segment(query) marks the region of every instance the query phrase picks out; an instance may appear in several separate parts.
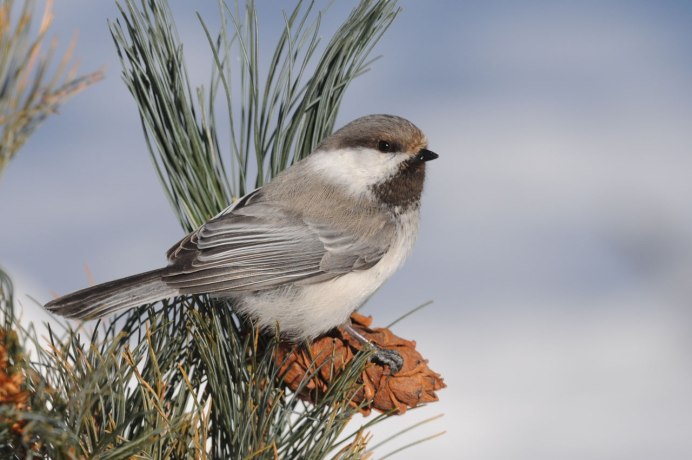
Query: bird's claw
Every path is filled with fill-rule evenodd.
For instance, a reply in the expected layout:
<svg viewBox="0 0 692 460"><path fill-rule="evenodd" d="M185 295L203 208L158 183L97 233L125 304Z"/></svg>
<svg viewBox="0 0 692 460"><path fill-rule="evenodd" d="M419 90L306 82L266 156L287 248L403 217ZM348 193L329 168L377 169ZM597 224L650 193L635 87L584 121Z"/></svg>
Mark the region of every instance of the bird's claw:
<svg viewBox="0 0 692 460"><path fill-rule="evenodd" d="M402 368L404 361L400 354L396 350L386 349L382 348L373 344L372 345L376 350L371 360L379 364L389 366L392 374L396 374Z"/></svg>
<svg viewBox="0 0 692 460"><path fill-rule="evenodd" d="M388 365L390 368L391 374L395 374L402 368L404 361L400 354L397 351L383 348L373 343L353 328L349 321L344 327L348 333L358 340L363 346L374 348L375 352L371 360L372 361L382 365Z"/></svg>

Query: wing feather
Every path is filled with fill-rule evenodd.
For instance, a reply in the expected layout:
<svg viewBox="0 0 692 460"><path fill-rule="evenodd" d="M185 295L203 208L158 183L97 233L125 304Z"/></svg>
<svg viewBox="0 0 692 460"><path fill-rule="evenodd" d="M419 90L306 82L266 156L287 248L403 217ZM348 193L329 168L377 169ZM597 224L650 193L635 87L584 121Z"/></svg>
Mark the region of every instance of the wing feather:
<svg viewBox="0 0 692 460"><path fill-rule="evenodd" d="M299 281L303 284L330 279L354 270L369 268L379 261L388 248L384 238L365 238L332 223L307 218L297 211L262 201L261 193L254 191L252 199L243 199L233 208L225 211L171 248L168 253L170 265L163 271L163 281L185 293L207 293L231 291L252 291L268 289Z"/></svg>

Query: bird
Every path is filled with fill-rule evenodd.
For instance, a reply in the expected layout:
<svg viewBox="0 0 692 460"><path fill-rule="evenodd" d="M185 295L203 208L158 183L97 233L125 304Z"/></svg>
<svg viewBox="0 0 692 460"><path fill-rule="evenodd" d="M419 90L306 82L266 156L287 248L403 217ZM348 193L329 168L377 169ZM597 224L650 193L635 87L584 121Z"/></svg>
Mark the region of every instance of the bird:
<svg viewBox="0 0 692 460"><path fill-rule="evenodd" d="M123 310L181 295L207 294L214 298L230 299L236 312L250 319L262 330L278 330L288 340L308 342L342 324L361 340L366 340L350 327L350 315L367 301L383 283L399 269L412 250L419 228L421 199L427 162L439 157L428 148L427 138L419 128L405 118L384 114L374 114L355 119L321 141L311 154L279 173L268 183L244 196L171 247L167 253L168 262L165 267L86 288L48 302L45 306L49 311L74 319L95 319ZM397 370L402 361L395 352L378 348L375 358Z"/></svg>

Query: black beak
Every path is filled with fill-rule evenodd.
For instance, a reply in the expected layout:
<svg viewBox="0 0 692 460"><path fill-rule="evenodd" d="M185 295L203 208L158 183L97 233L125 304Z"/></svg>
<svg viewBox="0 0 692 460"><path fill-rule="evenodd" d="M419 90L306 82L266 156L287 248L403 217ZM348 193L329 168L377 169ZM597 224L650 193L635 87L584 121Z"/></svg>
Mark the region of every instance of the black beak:
<svg viewBox="0 0 692 460"><path fill-rule="evenodd" d="M425 149L421 149L415 157L417 161L421 162L425 162L433 160L438 158L440 156L439 155L429 150Z"/></svg>

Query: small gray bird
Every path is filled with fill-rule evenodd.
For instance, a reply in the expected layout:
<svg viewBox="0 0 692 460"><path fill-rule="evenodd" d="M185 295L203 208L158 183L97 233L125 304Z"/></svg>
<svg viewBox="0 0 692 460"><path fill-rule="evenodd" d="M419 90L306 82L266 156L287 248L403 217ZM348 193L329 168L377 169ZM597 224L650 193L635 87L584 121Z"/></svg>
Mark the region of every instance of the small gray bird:
<svg viewBox="0 0 692 460"><path fill-rule="evenodd" d="M216 297L233 299L238 312L253 319L260 328L270 329L278 324L282 334L294 340L310 340L348 321L351 313L362 305L402 264L412 249L418 230L420 202L425 173L425 163L439 156L427 149L427 137L414 125L405 119L390 115L370 115L355 120L322 141L312 154L277 175L271 182L247 195L174 245L167 253L168 263L166 267L87 288L48 302L47 310L72 318L91 319L159 300L185 294L209 294ZM379 359L396 369L401 362L397 357L380 350Z"/></svg>

